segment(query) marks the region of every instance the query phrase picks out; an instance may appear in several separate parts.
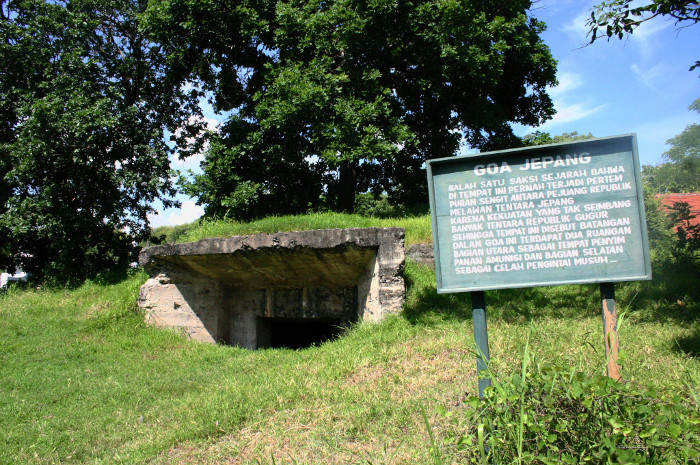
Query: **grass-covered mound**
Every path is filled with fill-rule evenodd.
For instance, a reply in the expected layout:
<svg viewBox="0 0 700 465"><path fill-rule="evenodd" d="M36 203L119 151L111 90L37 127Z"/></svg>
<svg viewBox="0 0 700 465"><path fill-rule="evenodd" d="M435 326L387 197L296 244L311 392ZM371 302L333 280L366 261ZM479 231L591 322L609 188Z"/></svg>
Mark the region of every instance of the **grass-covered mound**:
<svg viewBox="0 0 700 465"><path fill-rule="evenodd" d="M320 229L331 229L385 227L400 227L406 230L406 245L418 243L432 242L432 233L430 217L427 213L410 216L380 218L360 215L328 212L330 213L311 213L306 215L269 217L247 223L243 223L227 220L203 220L184 225L159 227L155 230L154 235L163 237L166 242L190 242L211 237L223 237L264 233L270 234L282 231L294 231Z"/></svg>
<svg viewBox="0 0 700 465"><path fill-rule="evenodd" d="M471 430L479 410L468 401L477 386L472 342L471 305L468 294L436 295L434 271L408 262L405 273L409 289L403 314L377 324L359 324L335 341L300 351L278 349L254 351L191 342L176 333L146 326L136 306L137 291L147 277L141 271L112 284L88 283L76 289L14 289L0 298L0 463L453 463L478 457L478 429ZM688 270L657 269L654 281L617 285L618 305L626 314L620 330L623 352L623 378L634 391L676 396L688 421L698 417L696 397L700 380L700 338L696 278ZM487 292L489 334L494 375L505 386L520 372L527 339L530 366L551 361L585 377L603 373L605 364L598 287L586 285ZM297 218L269 219L243 226L223 221L188 227L182 240L221 235L328 227L404 226L409 243L430 240L428 217L381 221L349 215L310 215ZM521 393L542 392L540 385L510 392L516 414ZM543 405L548 400L534 396L530 405ZM671 459L682 461L681 453L671 447ZM547 379L538 368L529 379ZM649 429L637 432L659 436Z"/></svg>

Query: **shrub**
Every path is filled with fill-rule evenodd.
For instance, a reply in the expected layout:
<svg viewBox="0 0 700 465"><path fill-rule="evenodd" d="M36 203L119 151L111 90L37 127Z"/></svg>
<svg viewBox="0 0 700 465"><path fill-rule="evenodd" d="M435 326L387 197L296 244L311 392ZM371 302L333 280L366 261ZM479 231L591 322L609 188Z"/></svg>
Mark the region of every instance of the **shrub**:
<svg viewBox="0 0 700 465"><path fill-rule="evenodd" d="M700 223L694 222L696 215L691 214L690 205L686 202L676 202L669 208L669 218L671 223L675 229L676 235L676 239L673 248L673 255L681 265L700 266Z"/></svg>
<svg viewBox="0 0 700 465"><path fill-rule="evenodd" d="M617 382L600 374L589 375L567 366L545 363L528 366L527 350L521 370L504 379L493 379L493 386L486 389L483 400L473 396L468 402L471 407L465 417L454 416L456 429L462 433L455 442L469 461L498 464L507 463L549 464L568 463L629 463L633 464L696 463L700 460L700 420L697 398L690 386L694 399L639 388L631 384Z"/></svg>

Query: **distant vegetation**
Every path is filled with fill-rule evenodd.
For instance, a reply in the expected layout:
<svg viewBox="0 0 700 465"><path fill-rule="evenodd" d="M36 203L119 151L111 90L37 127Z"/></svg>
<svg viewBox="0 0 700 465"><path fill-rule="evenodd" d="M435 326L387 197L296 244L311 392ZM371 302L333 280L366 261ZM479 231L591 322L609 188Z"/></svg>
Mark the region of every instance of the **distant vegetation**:
<svg viewBox="0 0 700 465"><path fill-rule="evenodd" d="M658 193L677 193L700 192L700 124L695 123L689 125L678 135L666 142L670 147L663 155L663 162L656 166L645 166L643 170L644 178L652 190ZM700 114L700 99L698 99L689 106L689 110Z"/></svg>

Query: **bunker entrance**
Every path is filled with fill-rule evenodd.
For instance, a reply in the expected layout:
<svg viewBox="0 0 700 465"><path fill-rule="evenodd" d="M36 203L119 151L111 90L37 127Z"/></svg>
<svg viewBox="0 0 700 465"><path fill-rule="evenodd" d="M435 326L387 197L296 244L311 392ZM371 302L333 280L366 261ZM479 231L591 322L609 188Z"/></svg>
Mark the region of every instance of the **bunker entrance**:
<svg viewBox="0 0 700 465"><path fill-rule="evenodd" d="M257 340L258 348L277 348L302 349L334 339L341 335L343 331L341 319L329 318L262 318L257 318Z"/></svg>
<svg viewBox="0 0 700 465"><path fill-rule="evenodd" d="M400 311L405 291L402 273L404 261L404 231L398 228L371 228L367 229L320 230L205 239L195 243L162 245L143 249L139 261L152 276L141 288L139 304L145 311L147 321L155 325L182 330L193 339L213 343L219 342L251 349L270 347L303 348L337 337L347 324L360 320L378 321L386 314Z"/></svg>

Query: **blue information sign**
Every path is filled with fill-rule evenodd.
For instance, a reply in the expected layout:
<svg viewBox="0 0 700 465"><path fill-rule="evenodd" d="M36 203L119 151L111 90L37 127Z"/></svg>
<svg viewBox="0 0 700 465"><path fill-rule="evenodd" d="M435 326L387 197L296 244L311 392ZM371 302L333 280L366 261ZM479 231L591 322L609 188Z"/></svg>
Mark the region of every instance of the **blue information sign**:
<svg viewBox="0 0 700 465"><path fill-rule="evenodd" d="M621 136L432 160L427 165L438 291L442 293L563 284L611 282L652 279L639 163L635 135Z"/></svg>

